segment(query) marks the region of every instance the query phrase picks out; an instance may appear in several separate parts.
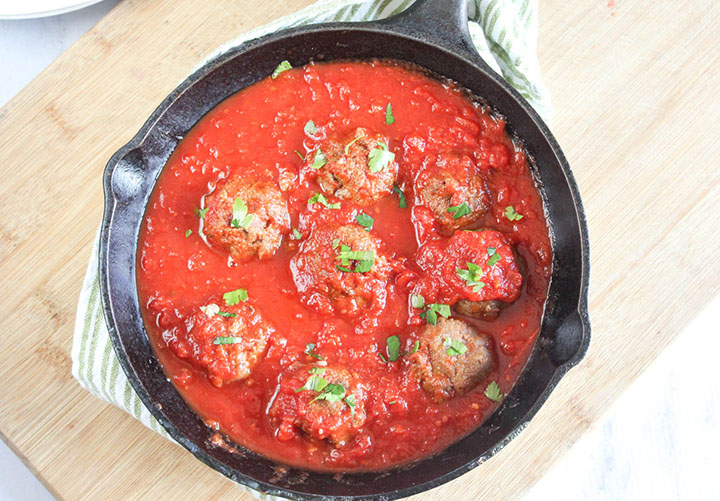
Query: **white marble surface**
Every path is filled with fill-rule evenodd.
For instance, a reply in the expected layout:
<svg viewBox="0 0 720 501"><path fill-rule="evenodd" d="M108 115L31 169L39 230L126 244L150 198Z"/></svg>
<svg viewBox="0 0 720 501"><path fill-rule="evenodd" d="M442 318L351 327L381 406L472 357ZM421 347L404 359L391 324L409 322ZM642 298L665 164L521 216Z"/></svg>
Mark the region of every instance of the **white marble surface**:
<svg viewBox="0 0 720 501"><path fill-rule="evenodd" d="M553 468L526 496L529 501L618 499L687 500L720 499L720 491L712 476L720 470L717 448L720 444L720 395L715 358L720 351L720 296L690 324L677 340L613 405L606 414ZM114 6L120 0L107 0L76 13L35 20L0 21L0 61L4 75L0 80L0 107L5 103ZM0 441L0 500L45 500L53 498L5 444Z"/></svg>

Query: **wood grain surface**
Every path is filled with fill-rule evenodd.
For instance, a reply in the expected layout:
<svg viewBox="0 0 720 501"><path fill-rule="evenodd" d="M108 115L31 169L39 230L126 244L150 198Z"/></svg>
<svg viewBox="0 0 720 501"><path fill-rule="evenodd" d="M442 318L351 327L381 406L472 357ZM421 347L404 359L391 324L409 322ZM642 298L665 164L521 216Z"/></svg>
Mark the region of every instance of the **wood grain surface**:
<svg viewBox="0 0 720 501"><path fill-rule="evenodd" d="M555 108L554 130L573 168L584 199L590 227L592 266L590 309L594 336L587 358L565 378L527 429L492 460L457 480L415 498L518 498L577 440L702 307L720 292L720 210L720 142L717 135L720 41L720 3L697 0L620 1L612 9L605 0L543 0L541 7L539 57ZM101 217L102 198L101 173L110 155L132 137L155 107L207 54L236 35L307 5L312 0L176 1L125 0L0 111L0 406L0 434L57 497L65 499L249 499L240 488L117 409L85 393L70 375L70 353L75 307L92 240Z"/></svg>

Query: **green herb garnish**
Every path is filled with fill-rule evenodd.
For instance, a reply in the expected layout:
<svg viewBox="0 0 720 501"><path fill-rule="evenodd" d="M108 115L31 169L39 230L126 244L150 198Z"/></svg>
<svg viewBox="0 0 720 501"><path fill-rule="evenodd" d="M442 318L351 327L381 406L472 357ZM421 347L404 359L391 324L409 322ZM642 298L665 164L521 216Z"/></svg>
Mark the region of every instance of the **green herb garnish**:
<svg viewBox="0 0 720 501"><path fill-rule="evenodd" d="M488 266L492 266L496 264L500 258L500 256L498 252L497 254L497 249L493 247L488 247L487 251L489 258L487 262Z"/></svg>
<svg viewBox="0 0 720 501"><path fill-rule="evenodd" d="M197 208L195 212L196 216L201 219L204 219L209 209L209 207L208 207L201 209L202 208Z"/></svg>
<svg viewBox="0 0 720 501"><path fill-rule="evenodd" d="M499 402L503 399L503 394L500 390L499 385L495 381L491 381L493 382L489 383L484 393L486 397L495 402Z"/></svg>
<svg viewBox="0 0 720 501"><path fill-rule="evenodd" d="M322 376L326 371L326 368L320 367L314 367L309 370L310 375L311 374Z"/></svg>
<svg viewBox="0 0 720 501"><path fill-rule="evenodd" d="M412 294L411 297L411 303L412 307L421 309L425 307L425 300L423 296L419 294Z"/></svg>
<svg viewBox="0 0 720 501"><path fill-rule="evenodd" d="M231 223L231 226L235 228L239 228L241 227L246 230L248 230L251 223L252 223L254 216L253 214L249 214L247 205L241 198L236 198L233 204L233 211Z"/></svg>
<svg viewBox="0 0 720 501"><path fill-rule="evenodd" d="M295 152L300 158L303 162L305 161L305 157L301 154L299 150L295 149L297 150L294 150Z"/></svg>
<svg viewBox="0 0 720 501"><path fill-rule="evenodd" d="M305 124L304 128L304 132L308 135L313 135L317 132L317 128L312 120L310 120Z"/></svg>
<svg viewBox="0 0 720 501"><path fill-rule="evenodd" d="M396 193L398 196L398 204L399 208L407 208L407 201L404 193L399 187L395 186L393 189L393 193Z"/></svg>
<svg viewBox="0 0 720 501"><path fill-rule="evenodd" d="M186 230L185 234L185 238L187 238L192 234L192 230L191 229L187 229L189 230Z"/></svg>
<svg viewBox="0 0 720 501"><path fill-rule="evenodd" d="M454 213L453 219L458 219L471 213L472 212L469 206L463 201L461 204L454 206L449 207L446 211L450 213Z"/></svg>
<svg viewBox="0 0 720 501"><path fill-rule="evenodd" d="M415 353L419 348L419 344L420 344L419 340L416 340L411 350L408 354L409 355L411 355Z"/></svg>
<svg viewBox="0 0 720 501"><path fill-rule="evenodd" d="M379 140L378 143L382 148L374 148L369 152L368 161L368 166L371 173L376 173L381 171L394 161L395 154L389 151L387 144Z"/></svg>
<svg viewBox="0 0 720 501"><path fill-rule="evenodd" d="M468 350L465 344L458 340L452 339L448 337L444 340L443 345L446 351L449 356L458 356L463 354Z"/></svg>
<svg viewBox="0 0 720 501"><path fill-rule="evenodd" d="M364 135L360 135L356 137L349 143L344 147L344 152L346 155L349 154L349 147L361 138L365 136Z"/></svg>
<svg viewBox="0 0 720 501"><path fill-rule="evenodd" d="M510 221L517 221L521 220L524 216L516 212L513 206L507 206L504 214L506 218Z"/></svg>
<svg viewBox="0 0 720 501"><path fill-rule="evenodd" d="M296 393L302 391L313 391L320 392L328 385L328 381L319 375L313 373L302 387L295 390Z"/></svg>
<svg viewBox="0 0 720 501"><path fill-rule="evenodd" d="M342 244L340 247L340 252L336 258L341 260L342 266L336 265L336 268L341 271L346 272L364 273L370 271L375 261L375 255L374 251L353 251L349 246ZM351 260L356 262L354 269L349 268Z"/></svg>
<svg viewBox="0 0 720 501"><path fill-rule="evenodd" d="M335 249L338 247L339 243L340 242L338 238L334 239L333 238L332 244L332 248Z"/></svg>
<svg viewBox="0 0 720 501"><path fill-rule="evenodd" d="M311 168L315 169L319 169L325 165L327 161L327 160L324 154L321 150L322 149L318 148L315 153L311 167Z"/></svg>
<svg viewBox="0 0 720 501"><path fill-rule="evenodd" d="M400 350L400 341L398 335L394 335L387 338L386 341L387 348L388 360L392 362L396 361L400 355L399 348Z"/></svg>
<svg viewBox="0 0 720 501"><path fill-rule="evenodd" d="M333 203L329 203L327 199L322 193L317 193L309 199L308 204L311 205L315 203L319 203L329 209L340 209L340 202Z"/></svg>
<svg viewBox="0 0 720 501"><path fill-rule="evenodd" d="M374 219L370 216L364 213L359 213L355 218L358 224L364 227L369 232L372 228L374 223Z"/></svg>
<svg viewBox="0 0 720 501"><path fill-rule="evenodd" d="M322 390L310 403L314 402L318 400L325 400L329 402L336 402L344 399L345 395L345 389L341 384L328 383Z"/></svg>
<svg viewBox="0 0 720 501"><path fill-rule="evenodd" d="M315 347L315 343L308 343L304 352L306 354L310 356L319 360L323 360L322 356L314 352Z"/></svg>
<svg viewBox="0 0 720 501"><path fill-rule="evenodd" d="M240 288L232 291L227 292L223 294L223 298L226 304L230 306L235 305L242 301L243 302L247 301L248 297L247 289Z"/></svg>
<svg viewBox="0 0 720 501"><path fill-rule="evenodd" d="M438 314L445 318L449 318L451 314L449 305L445 304L438 304L435 303L427 305L427 310L419 316L427 321L426 322L432 325L436 325L438 320Z"/></svg>
<svg viewBox="0 0 720 501"><path fill-rule="evenodd" d="M302 237L302 233L296 228L292 228L292 238L295 240L300 240Z"/></svg>
<svg viewBox="0 0 720 501"><path fill-rule="evenodd" d="M237 314L235 313L230 312L218 311L217 314L219 316L227 318L233 318L237 316Z"/></svg>
<svg viewBox="0 0 720 501"><path fill-rule="evenodd" d="M218 337L214 338L213 343L215 345L221 345L234 344L242 342L242 338L240 337L228 336L224 336L222 337Z"/></svg>
<svg viewBox="0 0 720 501"><path fill-rule="evenodd" d="M480 266L470 262L466 262L467 269L456 268L456 271L458 276L465 281L468 287L472 287L474 292L479 293L486 284L480 280L483 274L483 270Z"/></svg>
<svg viewBox="0 0 720 501"><path fill-rule="evenodd" d="M271 76L272 79L276 79L280 74L288 70L292 69L292 67L288 60L284 60L276 67Z"/></svg>
<svg viewBox="0 0 720 501"><path fill-rule="evenodd" d="M385 115L385 121L386 125L390 125L394 123L395 121L392 110L391 104L389 103L387 104Z"/></svg>
<svg viewBox="0 0 720 501"><path fill-rule="evenodd" d="M356 401L355 396L351 394L344 398L343 401L349 406L351 410L351 414L354 415L354 413L356 405Z"/></svg>

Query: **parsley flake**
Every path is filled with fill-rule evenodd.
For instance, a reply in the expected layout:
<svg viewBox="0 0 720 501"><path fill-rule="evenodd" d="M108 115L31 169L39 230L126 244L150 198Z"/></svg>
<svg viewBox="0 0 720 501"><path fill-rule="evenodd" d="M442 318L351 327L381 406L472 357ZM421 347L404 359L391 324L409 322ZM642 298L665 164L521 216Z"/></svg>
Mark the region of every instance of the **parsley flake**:
<svg viewBox="0 0 720 501"><path fill-rule="evenodd" d="M318 148L315 153L311 167L313 169L319 169L324 166L327 162L327 160L324 154L320 148Z"/></svg>
<svg viewBox="0 0 720 501"><path fill-rule="evenodd" d="M412 294L411 297L411 303L412 307L421 309L425 307L425 300L423 296L419 294Z"/></svg>
<svg viewBox="0 0 720 501"><path fill-rule="evenodd" d="M398 196L398 204L399 208L407 208L407 201L404 193L399 187L395 186L393 189L393 193L396 193Z"/></svg>
<svg viewBox="0 0 720 501"><path fill-rule="evenodd" d="M247 205L241 198L236 198L233 204L232 211L233 209L231 224L232 227L237 228L242 228L248 231L255 215L249 214Z"/></svg>
<svg viewBox="0 0 720 501"><path fill-rule="evenodd" d="M340 202L333 203L329 203L327 199L322 193L317 193L311 197L308 202L308 205L311 205L315 203L319 203L329 209L340 209Z"/></svg>
<svg viewBox="0 0 720 501"><path fill-rule="evenodd" d="M419 344L420 344L419 340L416 340L411 350L408 354L409 355L411 355L415 353L419 348Z"/></svg>
<svg viewBox="0 0 720 501"><path fill-rule="evenodd" d="M309 370L310 375L311 374L322 376L326 371L326 368L320 367L314 367Z"/></svg>
<svg viewBox="0 0 720 501"><path fill-rule="evenodd" d="M292 69L292 67L288 60L284 60L276 67L271 76L272 79L276 79L280 74L288 70Z"/></svg>
<svg viewBox="0 0 720 501"><path fill-rule="evenodd" d="M309 136L313 135L317 133L317 129L313 121L309 120L305 125L304 128L304 132Z"/></svg>
<svg viewBox="0 0 720 501"><path fill-rule="evenodd" d="M332 248L335 249L339 246L339 239L337 238L332 240Z"/></svg>
<svg viewBox="0 0 720 501"><path fill-rule="evenodd" d="M380 353L378 351L378 355L382 362L386 364L388 363L387 359Z"/></svg>
<svg viewBox="0 0 720 501"><path fill-rule="evenodd" d="M351 414L355 415L354 414L356 405L356 401L355 396L352 394L344 398L343 400L348 406L351 410Z"/></svg>
<svg viewBox="0 0 720 501"><path fill-rule="evenodd" d="M364 135L360 135L356 137L349 143L344 147L344 152L346 155L349 154L349 147L361 138L365 136Z"/></svg>
<svg viewBox="0 0 720 501"><path fill-rule="evenodd" d="M299 150L295 149L297 150L294 150L295 152L300 158L303 162L305 161L305 157L301 154Z"/></svg>
<svg viewBox="0 0 720 501"><path fill-rule="evenodd" d="M444 340L443 345L446 351L449 356L458 356L463 354L467 351L467 347L463 342L458 340L452 339L448 337Z"/></svg>
<svg viewBox="0 0 720 501"><path fill-rule="evenodd" d="M378 143L382 148L374 148L369 152L368 159L368 166L371 173L376 173L381 171L393 162L395 158L395 154L389 151L387 144L379 140Z"/></svg>
<svg viewBox="0 0 720 501"><path fill-rule="evenodd" d="M431 325L437 325L438 318L437 316L438 314L445 318L449 318L451 314L449 305L445 304L438 304L435 303L427 305L427 310L419 316L424 319Z"/></svg>
<svg viewBox="0 0 720 501"><path fill-rule="evenodd" d="M364 227L369 232L372 228L374 223L374 219L370 216L364 213L359 213L355 218L358 224Z"/></svg>
<svg viewBox="0 0 720 501"><path fill-rule="evenodd" d="M484 393L487 398L491 400L496 402L500 402L503 398L503 394L500 389L498 383L494 381L489 383Z"/></svg>
<svg viewBox="0 0 720 501"><path fill-rule="evenodd" d="M223 298L226 304L229 306L235 305L242 301L243 302L248 301L248 294L246 289L242 288L227 292L223 294Z"/></svg>
<svg viewBox="0 0 720 501"><path fill-rule="evenodd" d="M233 318L237 316L237 314L235 313L230 312L218 311L217 314L219 316L227 318Z"/></svg>
<svg viewBox="0 0 720 501"><path fill-rule="evenodd" d="M453 219L458 219L471 213L472 211L465 201L460 204L455 206L448 207L447 212L450 213L454 213Z"/></svg>
<svg viewBox="0 0 720 501"><path fill-rule="evenodd" d="M189 230L186 230L185 234L185 238L187 238L192 234L192 230L191 229L187 229Z"/></svg>
<svg viewBox="0 0 720 501"><path fill-rule="evenodd" d="M386 125L390 125L394 123L395 119L393 115L392 108L390 103L387 104L385 115L385 121Z"/></svg>
<svg viewBox="0 0 720 501"><path fill-rule="evenodd" d="M209 209L207 206L206 208L200 209L202 208L197 208L195 212L195 214L198 218L203 219L204 219Z"/></svg>
<svg viewBox="0 0 720 501"><path fill-rule="evenodd" d="M386 340L388 359L389 361L394 362L398 359L400 355L399 351L400 347L400 341L398 335L394 335L387 338Z"/></svg>
<svg viewBox="0 0 720 501"><path fill-rule="evenodd" d="M215 345L221 345L234 344L242 342L242 338L241 337L229 336L220 336L222 337L218 337L214 338L213 343Z"/></svg>
<svg viewBox="0 0 720 501"><path fill-rule="evenodd" d="M493 266L497 263L500 258L500 256L498 252L497 254L497 249L493 247L488 247L487 251L489 258L487 262L488 266Z"/></svg>
<svg viewBox="0 0 720 501"><path fill-rule="evenodd" d="M517 221L521 220L524 216L516 212L513 206L507 206L504 213L505 217L510 221Z"/></svg>
<svg viewBox="0 0 720 501"><path fill-rule="evenodd" d="M302 391L313 391L320 392L328 385L328 381L319 375L313 373L302 387L295 390L296 393Z"/></svg>
<svg viewBox="0 0 720 501"><path fill-rule="evenodd" d="M479 293L486 284L480 280L483 274L483 270L480 266L470 262L466 262L467 269L457 268L456 272L459 277L466 282L467 287L472 287L474 292Z"/></svg>
<svg viewBox="0 0 720 501"><path fill-rule="evenodd" d="M341 384L328 383L322 390L311 402L311 403L318 400L325 400L329 402L334 402L342 400L345 396L345 389Z"/></svg>
<svg viewBox="0 0 720 501"><path fill-rule="evenodd" d="M344 244L340 246L340 252L336 258L341 260L342 266L336 265L336 268L341 271L346 272L364 273L370 271L375 261L375 255L374 251L354 251L348 246ZM354 269L350 268L350 261L356 261Z"/></svg>
<svg viewBox="0 0 720 501"><path fill-rule="evenodd" d="M316 359L321 360L323 359L322 356L314 352L315 346L317 346L313 343L308 343L304 352L307 355Z"/></svg>
<svg viewBox="0 0 720 501"><path fill-rule="evenodd" d="M302 239L302 234L297 228L293 228L292 231L292 237L294 240L298 240Z"/></svg>

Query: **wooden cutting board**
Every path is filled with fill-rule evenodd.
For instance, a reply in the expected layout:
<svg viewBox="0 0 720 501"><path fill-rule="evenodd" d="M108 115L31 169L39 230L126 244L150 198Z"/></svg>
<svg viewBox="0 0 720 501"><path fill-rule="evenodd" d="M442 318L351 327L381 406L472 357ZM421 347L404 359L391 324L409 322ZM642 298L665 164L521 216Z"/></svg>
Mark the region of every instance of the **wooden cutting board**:
<svg viewBox="0 0 720 501"><path fill-rule="evenodd" d="M577 440L702 307L720 292L720 210L720 142L717 135L720 41L720 2L619 0L616 8L604 1L543 0L541 8L539 51L541 65L555 105L554 130L574 169L588 215L592 248L591 313L594 337L587 358L565 378L527 429L495 458L463 477L415 499L462 498L513 498L521 495ZM176 0L172 2L125 0L0 111L0 326L0 434L57 497L71 499L235 499L248 497L240 488L117 409L85 393L70 375L70 353L75 307L92 240L101 217L103 168L110 155L131 137L161 100L216 47L245 31L310 4L311 0L213 1Z"/></svg>

